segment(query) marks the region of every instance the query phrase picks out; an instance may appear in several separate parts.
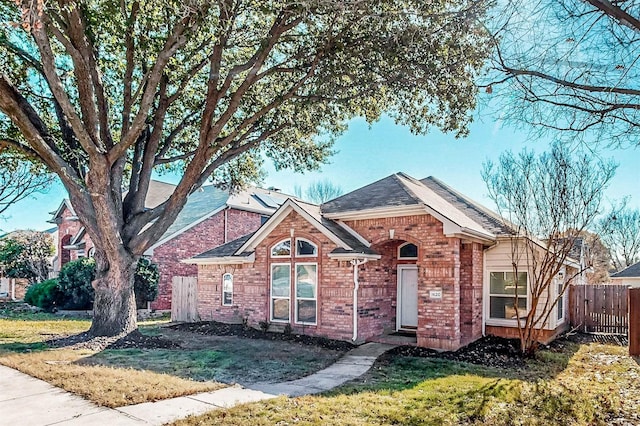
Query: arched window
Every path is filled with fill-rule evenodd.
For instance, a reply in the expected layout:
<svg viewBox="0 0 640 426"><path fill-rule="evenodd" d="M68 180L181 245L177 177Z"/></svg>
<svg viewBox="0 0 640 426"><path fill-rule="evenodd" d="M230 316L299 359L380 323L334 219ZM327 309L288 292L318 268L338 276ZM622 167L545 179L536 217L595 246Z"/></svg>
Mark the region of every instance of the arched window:
<svg viewBox="0 0 640 426"><path fill-rule="evenodd" d="M222 278L222 306L229 306L233 305L233 275L229 273L225 273Z"/></svg>
<svg viewBox="0 0 640 426"><path fill-rule="evenodd" d="M407 242L398 247L398 259L418 259L418 247L414 244Z"/></svg>
<svg viewBox="0 0 640 426"><path fill-rule="evenodd" d="M305 239L298 238L296 241L296 257L313 257L317 256L317 246L311 242Z"/></svg>
<svg viewBox="0 0 640 426"><path fill-rule="evenodd" d="M88 257L93 258L95 257L95 249L96 248L92 247L88 250L87 256L88 254Z"/></svg>
<svg viewBox="0 0 640 426"><path fill-rule="evenodd" d="M291 239L287 239L279 242L272 247L271 252L271 257L291 257Z"/></svg>

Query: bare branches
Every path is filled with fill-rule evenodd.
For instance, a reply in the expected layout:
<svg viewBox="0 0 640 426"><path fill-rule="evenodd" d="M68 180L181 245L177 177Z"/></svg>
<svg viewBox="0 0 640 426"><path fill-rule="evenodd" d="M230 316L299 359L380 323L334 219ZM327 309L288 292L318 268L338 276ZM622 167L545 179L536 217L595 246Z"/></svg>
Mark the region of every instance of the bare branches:
<svg viewBox="0 0 640 426"><path fill-rule="evenodd" d="M49 174L41 168L40 170L28 160L19 156L4 152L0 148L0 215L4 212L12 205L19 201L32 195L32 194L46 190L53 181L53 176ZM1 147L3 141L0 141Z"/></svg>

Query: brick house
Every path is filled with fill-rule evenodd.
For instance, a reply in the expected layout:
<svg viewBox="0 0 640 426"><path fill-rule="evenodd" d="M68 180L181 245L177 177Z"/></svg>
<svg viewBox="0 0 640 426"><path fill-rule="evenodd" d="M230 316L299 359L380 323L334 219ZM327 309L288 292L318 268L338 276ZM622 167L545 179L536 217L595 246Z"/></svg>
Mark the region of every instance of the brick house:
<svg viewBox="0 0 640 426"><path fill-rule="evenodd" d="M278 192L257 188L250 188L233 194L210 185L201 188L190 196L182 211L160 240L146 251L145 255L158 265L160 273L158 297L150 306L155 310L171 310L172 284L174 276L197 276L197 267L180 262L180 260L197 254L205 250L230 241L255 230L285 201L286 196ZM54 270L59 270L61 266L70 261L93 254L93 245L68 200L64 200L53 214L52 222L57 224L59 234L58 243L58 256L55 261ZM176 186L166 183L152 180L145 205L148 208L152 208L167 200Z"/></svg>
<svg viewBox="0 0 640 426"><path fill-rule="evenodd" d="M499 217L431 176L420 181L402 173L397 173L319 206L288 200L255 232L185 260L198 266L197 308L200 319L228 322L246 321L254 327L266 322L275 328L289 324L296 332L354 341L386 341L391 334L408 335L414 345L453 351L487 334L509 337L517 335L514 293L518 287L519 308L528 306L527 272L519 272L515 287L509 244L512 233ZM565 297L544 327L543 338L549 340L566 328L567 301Z"/></svg>

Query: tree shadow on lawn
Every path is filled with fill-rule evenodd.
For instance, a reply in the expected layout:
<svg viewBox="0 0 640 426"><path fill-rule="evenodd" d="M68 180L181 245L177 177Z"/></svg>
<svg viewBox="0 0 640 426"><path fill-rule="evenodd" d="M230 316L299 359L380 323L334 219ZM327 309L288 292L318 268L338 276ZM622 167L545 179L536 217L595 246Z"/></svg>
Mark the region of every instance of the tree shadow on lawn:
<svg viewBox="0 0 640 426"><path fill-rule="evenodd" d="M226 383L239 383L245 385L258 382L279 382L301 378L332 364L341 356L342 352L296 342L268 341L230 336L205 336L183 331L162 329L157 336L144 336L139 345L125 340L108 345L93 355L80 359L77 363L84 365L94 365L152 371L198 381L214 381ZM148 345L143 340L154 342L170 342L174 346Z"/></svg>

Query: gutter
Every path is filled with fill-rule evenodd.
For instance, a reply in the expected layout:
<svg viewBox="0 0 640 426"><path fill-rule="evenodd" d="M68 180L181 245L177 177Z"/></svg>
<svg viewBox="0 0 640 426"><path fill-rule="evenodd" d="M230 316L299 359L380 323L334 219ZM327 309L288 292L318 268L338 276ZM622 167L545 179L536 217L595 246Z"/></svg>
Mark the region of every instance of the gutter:
<svg viewBox="0 0 640 426"><path fill-rule="evenodd" d="M366 263L369 260L365 258L363 259L352 259L350 262L353 267L353 278L354 282L353 301L353 332L352 341L356 342L358 335L358 292L359 288L358 273L358 267Z"/></svg>

